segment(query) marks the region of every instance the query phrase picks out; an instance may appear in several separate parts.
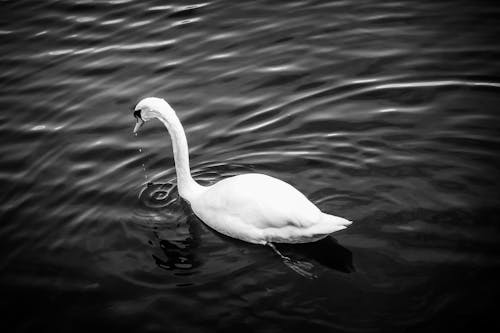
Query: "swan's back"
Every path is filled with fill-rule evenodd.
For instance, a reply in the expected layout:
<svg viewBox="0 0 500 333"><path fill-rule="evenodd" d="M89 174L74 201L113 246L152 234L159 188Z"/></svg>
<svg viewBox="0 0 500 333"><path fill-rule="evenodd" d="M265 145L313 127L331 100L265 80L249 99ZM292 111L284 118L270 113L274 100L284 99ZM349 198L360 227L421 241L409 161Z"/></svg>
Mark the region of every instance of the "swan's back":
<svg viewBox="0 0 500 333"><path fill-rule="evenodd" d="M324 214L300 192L292 186L278 179L262 174L245 174L225 179L210 187L191 203L193 211L207 224L221 233L255 243L278 242L304 242L322 238L332 232L345 228L347 220Z"/></svg>

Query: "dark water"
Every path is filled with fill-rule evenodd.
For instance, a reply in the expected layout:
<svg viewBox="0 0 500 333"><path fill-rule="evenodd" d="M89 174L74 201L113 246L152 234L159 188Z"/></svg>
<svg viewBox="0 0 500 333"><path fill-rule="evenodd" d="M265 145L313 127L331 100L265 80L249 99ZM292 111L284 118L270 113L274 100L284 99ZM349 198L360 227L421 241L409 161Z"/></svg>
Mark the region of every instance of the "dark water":
<svg viewBox="0 0 500 333"><path fill-rule="evenodd" d="M499 222L500 113L500 9L492 2L452 1L231 1L181 2L112 0L106 1L67 1L2 1L0 72L0 155L0 249L0 298L3 332L89 332L93 331L196 332L246 330L273 332L283 331L396 332L492 331L500 327L495 307L499 298L500 231ZM148 124L137 138L132 133L134 121L129 108L144 96L165 97L177 111L187 133L194 177L205 184L243 172L263 172L294 184L324 211L354 220L354 225L321 243L303 247L283 246L279 248L294 260L301 261L315 278L307 279L291 269L269 249L222 237L200 223L178 197L170 140L161 124Z"/></svg>

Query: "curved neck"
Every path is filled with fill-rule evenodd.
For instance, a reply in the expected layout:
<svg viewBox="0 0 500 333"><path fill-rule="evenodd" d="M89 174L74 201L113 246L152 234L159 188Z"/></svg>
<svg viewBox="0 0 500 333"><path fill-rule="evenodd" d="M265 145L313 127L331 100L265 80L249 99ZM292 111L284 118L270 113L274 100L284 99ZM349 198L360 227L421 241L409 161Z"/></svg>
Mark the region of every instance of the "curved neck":
<svg viewBox="0 0 500 333"><path fill-rule="evenodd" d="M186 136L183 127L174 111L168 112L160 110L157 118L166 126L171 138L177 178L177 184L179 193L181 197L188 201L198 194L202 188L192 177L190 171L188 146Z"/></svg>

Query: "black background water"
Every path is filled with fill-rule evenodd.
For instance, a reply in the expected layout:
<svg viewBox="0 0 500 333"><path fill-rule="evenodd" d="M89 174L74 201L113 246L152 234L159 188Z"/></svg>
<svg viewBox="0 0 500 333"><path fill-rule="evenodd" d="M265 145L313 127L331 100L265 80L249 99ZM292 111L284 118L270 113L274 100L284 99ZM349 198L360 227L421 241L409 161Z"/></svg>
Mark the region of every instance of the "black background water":
<svg viewBox="0 0 500 333"><path fill-rule="evenodd" d="M499 184L500 10L493 2L451 1L227 1L183 2L110 0L106 1L1 1L0 106L0 187L0 296L3 332L83 332L96 331L202 332L250 329L260 332L299 330L361 332L432 332L499 329L495 308L499 295ZM270 249L221 237L201 224L178 198L170 141L161 123L148 124L137 138L131 133L134 121L129 108L144 96L165 97L176 110L187 132L194 178L206 184L243 172L263 172L294 184L324 211L354 220L355 224L326 243L307 248L281 247L290 257L308 264L315 279L306 279L285 265Z"/></svg>

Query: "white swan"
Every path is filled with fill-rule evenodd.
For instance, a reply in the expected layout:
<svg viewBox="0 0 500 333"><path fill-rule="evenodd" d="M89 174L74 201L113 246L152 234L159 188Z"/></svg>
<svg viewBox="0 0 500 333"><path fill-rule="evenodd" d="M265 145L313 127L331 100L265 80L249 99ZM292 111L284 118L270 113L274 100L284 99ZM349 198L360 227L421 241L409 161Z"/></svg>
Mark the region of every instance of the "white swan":
<svg viewBox="0 0 500 333"><path fill-rule="evenodd" d="M167 128L172 140L179 195L189 203L194 213L206 224L222 234L248 242L258 244L269 245L275 249L271 242L284 243L301 243L312 242L323 238L336 231L344 229L352 223L343 218L323 213L299 191L287 183L275 178L262 174L253 173L240 175L224 179L213 185L205 187L198 184L192 177L190 172L187 140L182 126L175 112L165 100L153 97L149 97L142 100L136 105L134 115L137 121L134 130L135 134L146 121L157 117Z"/></svg>

